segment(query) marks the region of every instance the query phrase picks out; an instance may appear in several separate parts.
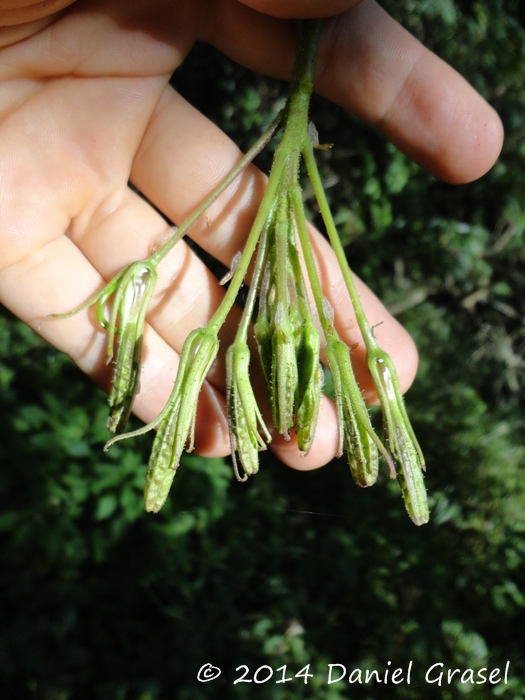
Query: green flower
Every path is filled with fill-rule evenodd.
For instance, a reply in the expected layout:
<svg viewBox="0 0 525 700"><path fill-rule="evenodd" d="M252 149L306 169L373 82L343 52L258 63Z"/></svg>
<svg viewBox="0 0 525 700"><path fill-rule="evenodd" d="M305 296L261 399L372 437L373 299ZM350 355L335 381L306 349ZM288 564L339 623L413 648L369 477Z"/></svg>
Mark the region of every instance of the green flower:
<svg viewBox="0 0 525 700"><path fill-rule="evenodd" d="M296 419L296 432L298 446L302 453L307 454L311 447L315 434L318 418L323 380L323 372L319 361L320 343L320 335L314 325L310 313L305 320L297 353L298 374L299 380Z"/></svg>
<svg viewBox="0 0 525 700"><path fill-rule="evenodd" d="M275 220L268 232L268 253L260 291L259 309L255 326L255 334L268 395L271 407L274 426L289 441L291 429L295 428L299 448L304 454L309 451L314 437L320 403L322 380L322 370L319 363L320 337L314 324L295 243L295 225L288 197L283 197L278 208Z"/></svg>
<svg viewBox="0 0 525 700"><path fill-rule="evenodd" d="M347 455L351 472L355 482L361 487L371 486L375 483L378 473L378 439L373 430L364 400L355 378L351 364L349 347L335 335L328 339L326 349L326 357L333 377L335 398L338 416L339 436L339 447L337 456L341 456L343 448ZM387 454L387 461L392 462ZM382 454L386 453L383 447Z"/></svg>
<svg viewBox="0 0 525 700"><path fill-rule="evenodd" d="M296 351L293 330L293 323L290 317L289 310L283 303L278 301L274 319L272 338L272 373L271 377L272 393L272 404L275 426L286 440L290 440L290 430L295 426L295 402L298 385L298 373Z"/></svg>
<svg viewBox="0 0 525 700"><path fill-rule="evenodd" d="M369 351L367 355L367 364L379 397L383 414L384 430L388 445L398 465L398 477L406 507L410 517L417 526L429 521L429 513L423 475L425 467L423 456L406 412L395 369L391 359L382 349L376 348Z"/></svg>
<svg viewBox="0 0 525 700"><path fill-rule="evenodd" d="M231 449L234 468L238 480L243 481L249 476L258 472L258 451L266 449L266 443L271 442L271 436L267 429L257 404L249 376L250 351L247 345L241 341L237 341L227 350L226 361L227 400ZM236 456L237 454L245 474L244 479L239 476ZM258 429L259 424L262 430L263 438Z"/></svg>
<svg viewBox="0 0 525 700"><path fill-rule="evenodd" d="M106 322L108 333L108 364L113 358L115 336L117 347L111 391L109 399L110 411L107 423L108 430L120 433L126 428L135 398L140 388L140 376L145 318L149 302L157 280L157 274L153 266L145 262L141 261L128 267L119 282L114 298L110 321ZM102 316L106 298L102 298L97 308L97 316Z"/></svg>
<svg viewBox="0 0 525 700"><path fill-rule="evenodd" d="M350 349L338 336L334 323L334 310L327 298L323 296L321 320L327 341L325 352L327 361L333 377L335 399L338 417L339 443L337 456L341 456L344 450L347 455L351 472L356 484L361 487L371 486L377 481L379 452L389 465L391 475L395 476L394 466L390 456L373 429L363 396L355 378L350 357Z"/></svg>
<svg viewBox="0 0 525 700"><path fill-rule="evenodd" d="M219 344L217 336L205 328L193 331L185 341L175 384L168 403L156 422L158 429L153 445L145 485L144 496L146 511L158 512L166 500L182 454L188 442L188 451L193 451L195 423L199 393L207 374L217 355Z"/></svg>
<svg viewBox="0 0 525 700"><path fill-rule="evenodd" d="M303 454L307 454L311 447L315 434L320 404L322 386L324 377L319 359L321 342L320 334L315 325L305 284L298 253L295 243L295 222L293 216L293 202L289 199L291 227L289 231L288 254L291 270L289 286L291 290L290 297L296 307L295 316L297 320L295 327L296 349L296 357L298 373L298 384L296 396L295 427L298 447Z"/></svg>
<svg viewBox="0 0 525 700"><path fill-rule="evenodd" d="M156 284L157 278L155 264L148 259L130 264L122 270L102 289L85 302L70 312L45 316L40 325L50 317L60 319L70 318L96 304L96 318L101 327L107 331L107 365L112 361L115 353L115 338L117 347L110 397L110 412L106 426L110 431L120 433L124 430L128 421L135 398L139 391L144 328L147 308ZM109 320L106 316L107 303L113 298Z"/></svg>
<svg viewBox="0 0 525 700"><path fill-rule="evenodd" d="M295 410L299 379L296 352L296 338L302 322L298 307L294 284L287 257L278 259L275 243L271 243L269 256L260 291L259 308L254 330L268 395L272 410L273 424L278 431L286 440L290 440L290 431L295 425Z"/></svg>

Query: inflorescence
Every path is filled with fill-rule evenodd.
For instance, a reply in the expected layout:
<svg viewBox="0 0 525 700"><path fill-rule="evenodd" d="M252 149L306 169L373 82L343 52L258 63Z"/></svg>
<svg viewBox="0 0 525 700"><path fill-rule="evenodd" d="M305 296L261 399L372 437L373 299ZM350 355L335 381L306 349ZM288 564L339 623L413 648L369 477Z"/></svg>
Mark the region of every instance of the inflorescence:
<svg viewBox="0 0 525 700"><path fill-rule="evenodd" d="M103 290L69 314L53 314L55 318L66 318L96 303L96 319L107 332L107 359L114 364L108 429L116 434L107 444L157 428L145 483L145 508L157 513L165 502L184 449L192 450L199 392L219 350L218 335L244 281L249 265L255 257L250 287L236 337L226 353L227 405L233 465L239 481L258 472L258 454L271 440L251 384L249 334L253 327L262 374L272 413L273 427L288 440L294 430L299 450L308 453L315 435L323 381L320 353L322 342L310 303L310 289L324 338L326 360L332 374L339 427L339 454L346 452L353 479L363 488L376 482L380 455L386 460L391 476L398 479L408 513L417 526L428 521L429 516L423 477L424 459L407 415L392 360L379 346L368 324L328 205L314 155L314 148L319 147L316 128L307 121L320 28L320 21L302 21L300 43L286 107L249 152L165 244L148 259L129 264ZM156 266L206 210L270 141L279 128L283 135L276 150L267 187L243 251L232 270L230 283L221 305L205 327L193 331L185 341L173 390L166 406L153 422L134 432L124 433L139 386L145 317L157 277ZM305 165L331 243L340 266L366 348L366 361L383 410L383 441L375 434L361 391L354 376L350 358L351 349L337 335L333 309L322 291L311 247L299 179L301 159ZM111 312L107 315L107 305L111 299Z"/></svg>

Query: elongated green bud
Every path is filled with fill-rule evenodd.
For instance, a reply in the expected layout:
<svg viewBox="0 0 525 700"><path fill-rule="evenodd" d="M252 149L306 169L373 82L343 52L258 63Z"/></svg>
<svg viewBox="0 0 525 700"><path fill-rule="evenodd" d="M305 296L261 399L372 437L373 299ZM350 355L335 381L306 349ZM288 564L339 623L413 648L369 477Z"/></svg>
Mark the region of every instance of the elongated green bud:
<svg viewBox="0 0 525 700"><path fill-rule="evenodd" d="M272 331L270 323L270 311L269 307L271 300L275 298L275 289L269 298L270 273L268 264L265 269L260 289L259 300L259 307L256 320L254 327L254 331L260 364L268 397L271 397L272 385L271 379L272 375Z"/></svg>
<svg viewBox="0 0 525 700"><path fill-rule="evenodd" d="M297 354L298 362L299 388L298 393L298 407L296 417L296 431L298 447L305 454L310 450L314 437L318 418L323 380L323 372L319 361L320 345L320 335L314 325L311 316L305 319Z"/></svg>
<svg viewBox="0 0 525 700"><path fill-rule="evenodd" d="M296 394L298 386L298 373L295 342L293 331L288 312L284 304L278 302L274 322L274 329L272 337L272 404L274 424L278 431L288 440L290 439L290 430L295 426L295 412Z"/></svg>
<svg viewBox="0 0 525 700"><path fill-rule="evenodd" d="M375 441L372 436L373 430L363 397L355 379L351 365L349 349L340 339L333 336L328 339L326 349L326 357L333 376L335 398L338 416L339 430L339 457L342 453L343 447L347 455L351 472L356 484L362 487L367 487L373 485L377 479L378 469L378 449Z"/></svg>
<svg viewBox="0 0 525 700"><path fill-rule="evenodd" d="M274 426L286 439L290 440L290 431L295 425L295 414L298 385L298 372L296 350L298 335L302 326L302 320L298 305L294 279L287 255L288 247L288 219L280 217L269 242L269 252L260 292L259 310L254 330L268 395L271 407ZM280 256L279 248L285 250Z"/></svg>
<svg viewBox="0 0 525 700"><path fill-rule="evenodd" d="M110 323L111 331L108 336L108 361L112 359L114 337L116 333L117 349L111 391L109 399L110 409L107 425L111 432L122 432L127 425L135 398L140 389L140 377L145 319L147 308L157 280L157 274L153 266L142 261L131 265L122 278L116 291Z"/></svg>
<svg viewBox="0 0 525 700"><path fill-rule="evenodd" d="M423 456L406 412L394 365L388 354L379 348L369 350L367 357L367 364L380 400L383 416L384 431L389 447L393 454L398 466L398 478L408 514L417 526L429 521L429 513L423 475L425 467Z"/></svg>
<svg viewBox="0 0 525 700"><path fill-rule="evenodd" d="M303 454L307 454L311 447L315 435L321 398L321 391L324 377L319 359L320 353L320 335L315 325L305 284L297 249L295 245L295 228L293 218L290 218L288 253L293 279L293 298L297 299L297 309L300 322L296 324L296 349L298 373L298 382L296 418L295 426L298 446ZM293 211L293 201L290 197L290 211Z"/></svg>
<svg viewBox="0 0 525 700"><path fill-rule="evenodd" d="M257 473L259 466L258 451L266 449L266 443L271 442L271 436L267 429L257 404L250 381L249 374L250 352L247 344L241 341L237 341L227 350L226 361L227 401L229 420L230 440L234 469L238 480L243 481L250 475ZM242 479L239 474L237 463L237 455L245 475ZM259 425L264 438L259 433Z"/></svg>
<svg viewBox="0 0 525 700"><path fill-rule="evenodd" d="M217 355L219 344L216 334L211 333L206 328L193 331L185 341L175 384L168 403L168 409L160 423L153 445L145 485L144 496L146 511L159 512L166 500L176 471L179 465L181 455L188 443L188 452L193 449L195 423L199 393L207 374Z"/></svg>
<svg viewBox="0 0 525 700"><path fill-rule="evenodd" d="M52 314L43 319L42 323L48 318L64 319L69 318L96 304L96 318L101 327L107 331L107 365L111 362L115 353L115 338L117 338L117 350L110 397L110 412L107 424L109 431L120 433L124 430L129 418L135 398L140 388L140 373L145 319L147 308L157 280L157 275L154 263L149 259L130 264L122 270L102 289L85 302L71 311L63 314ZM107 319L107 303L113 298L111 314Z"/></svg>

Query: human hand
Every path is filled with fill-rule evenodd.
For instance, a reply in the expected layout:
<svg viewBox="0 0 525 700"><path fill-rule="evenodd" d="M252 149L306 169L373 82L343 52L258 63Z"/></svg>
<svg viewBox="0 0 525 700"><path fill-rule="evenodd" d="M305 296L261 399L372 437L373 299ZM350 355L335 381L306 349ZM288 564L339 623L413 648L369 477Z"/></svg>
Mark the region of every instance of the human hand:
<svg viewBox="0 0 525 700"><path fill-rule="evenodd" d="M239 151L224 134L168 87L169 77L198 39L208 41L250 68L282 78L290 76L296 42L295 24L264 15L246 5L272 12L288 7L294 15L296 2L264 0L155 1L87 0L71 6L46 29L0 51L0 170L2 200L0 228L0 301L35 329L48 313L68 311L83 302L126 264L148 256L167 234L167 226L157 211L129 188L129 180L174 223L181 223L239 158ZM402 150L441 179L457 183L479 178L493 163L501 146L502 132L498 117L461 77L412 38L370 0L352 9L355 0L333 0L332 10L351 9L325 23L316 80L317 91L375 125ZM148 423L161 411L171 391L183 342L191 329L205 324L219 303L224 290L182 241L159 268L159 280L148 315L141 389L134 412ZM242 246L266 180L252 167L209 209L208 218L189 232L199 245L227 265ZM67 320L47 320L39 332L103 386L109 387L110 371L105 365L104 336L88 312ZM229 453L229 440L224 408L224 373L221 361L211 371L200 397L196 450L209 456ZM412 340L369 290L360 284L362 300L371 324L382 322L375 335L394 361L404 390L411 384L418 359ZM313 448L303 459L292 442L285 444L277 434L271 446L280 459L296 468L313 468L331 460L338 446L335 406L324 398ZM322 237L313 233L325 294L347 323L337 330L350 346L361 340L332 251ZM364 391L373 399L361 342L353 352L356 374ZM233 314L224 333L232 338L239 318ZM310 0L307 7L310 15L320 3Z"/></svg>

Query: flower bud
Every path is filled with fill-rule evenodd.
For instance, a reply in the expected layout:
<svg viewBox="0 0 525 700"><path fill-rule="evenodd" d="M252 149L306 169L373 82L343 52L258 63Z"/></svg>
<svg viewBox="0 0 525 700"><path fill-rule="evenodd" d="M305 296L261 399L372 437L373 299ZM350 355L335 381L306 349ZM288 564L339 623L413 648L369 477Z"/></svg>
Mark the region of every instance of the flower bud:
<svg viewBox="0 0 525 700"><path fill-rule="evenodd" d="M428 522L429 513L423 477L423 471L425 467L423 456L406 412L395 369L391 359L385 352L377 348L370 351L367 356L367 364L379 397L383 414L384 430L389 447L398 465L398 478L407 510L411 518L417 526Z"/></svg>
<svg viewBox="0 0 525 700"><path fill-rule="evenodd" d="M298 374L296 353L295 330L300 320L296 304L289 304L289 290L287 289L283 299L279 298L276 285L271 280L271 270L266 269L261 288L259 310L254 330L268 395L271 407L274 426L286 439L290 440L290 431L295 425L295 407L298 384Z"/></svg>
<svg viewBox="0 0 525 700"><path fill-rule="evenodd" d="M148 305L156 283L157 275L155 268L147 263L140 261L130 266L120 280L116 291L110 320L108 324L108 363L112 359L115 334L117 338L117 349L109 403L110 411L107 423L108 430L119 433L124 430L129 419L135 398L140 388L140 376L145 318ZM100 307L105 305L106 300L104 297L99 304ZM103 309L99 308L98 313L102 315Z"/></svg>
<svg viewBox="0 0 525 700"><path fill-rule="evenodd" d="M274 329L272 337L272 404L274 424L278 431L288 440L290 439L290 430L295 426L295 404L298 385L298 373L296 351L293 332L288 311L284 304L278 302L274 322Z"/></svg>
<svg viewBox="0 0 525 700"><path fill-rule="evenodd" d="M319 361L320 343L320 336L310 316L305 319L297 356L299 384L298 395L298 408L296 414L296 431L298 447L305 455L310 450L314 437L318 418L323 380L323 372Z"/></svg>
<svg viewBox="0 0 525 700"><path fill-rule="evenodd" d="M163 411L152 449L146 480L144 495L146 511L158 512L165 502L183 451L188 443L188 451L193 451L195 424L199 392L211 366L216 358L219 346L219 342L216 335L204 328L193 331L187 338L184 344L174 388L166 407Z"/></svg>
<svg viewBox="0 0 525 700"><path fill-rule="evenodd" d="M326 357L333 377L339 429L339 449L338 456L342 455L343 445L348 458L350 469L355 482L362 487L367 487L373 485L377 479L378 469L378 447L380 442L373 430L363 397L355 379L351 364L348 346L336 336L332 336L327 340ZM381 451L384 457L386 452L381 444ZM386 454L387 461L391 461Z"/></svg>
<svg viewBox="0 0 525 700"><path fill-rule="evenodd" d="M267 258L259 298L259 310L254 329L271 408L274 426L286 440L290 440L290 431L295 425L296 419L295 415L298 387L297 347L303 325L303 318L299 308L296 277L289 251L296 251L294 243L294 224L286 197L280 197L274 219L268 231L268 243Z"/></svg>
<svg viewBox="0 0 525 700"><path fill-rule="evenodd" d="M246 480L247 476L257 473L259 464L258 451L266 449L266 442L270 443L271 438L258 407L250 381L249 374L250 352L248 346L243 342L236 342L227 350L226 361L227 401L229 419L230 441L235 474L240 481ZM239 476L236 456L237 454L245 474L244 479ZM259 431L257 426L260 425L263 433L264 440Z"/></svg>

